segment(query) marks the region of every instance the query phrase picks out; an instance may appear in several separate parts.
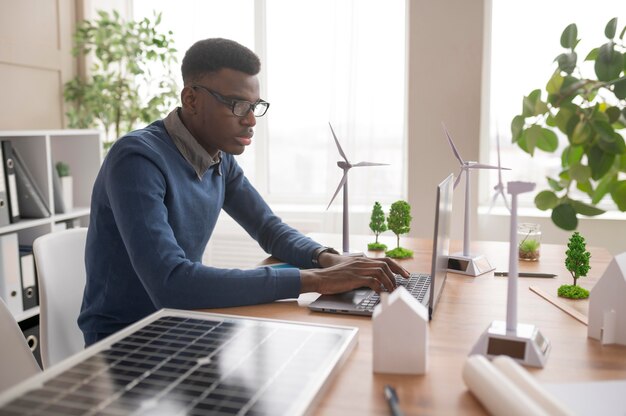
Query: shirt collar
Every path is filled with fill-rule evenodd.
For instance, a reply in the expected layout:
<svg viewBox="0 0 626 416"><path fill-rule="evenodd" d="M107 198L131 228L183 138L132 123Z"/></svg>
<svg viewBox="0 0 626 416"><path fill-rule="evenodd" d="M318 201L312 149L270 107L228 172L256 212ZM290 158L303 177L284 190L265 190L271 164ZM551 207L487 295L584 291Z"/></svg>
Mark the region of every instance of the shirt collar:
<svg viewBox="0 0 626 416"><path fill-rule="evenodd" d="M215 165L220 176L221 174L221 151L218 152L214 159L209 154L198 142L185 126L180 118L179 113L180 107L177 107L169 113L167 117L163 120L166 130L172 139L175 145L182 155L192 167L200 180L208 170Z"/></svg>

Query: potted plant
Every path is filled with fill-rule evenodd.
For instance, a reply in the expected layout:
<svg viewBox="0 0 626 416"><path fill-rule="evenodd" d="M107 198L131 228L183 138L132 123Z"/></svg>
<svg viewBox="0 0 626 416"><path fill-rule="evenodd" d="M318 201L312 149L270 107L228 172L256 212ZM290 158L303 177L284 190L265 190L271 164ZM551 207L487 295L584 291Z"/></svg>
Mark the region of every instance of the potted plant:
<svg viewBox="0 0 626 416"><path fill-rule="evenodd" d="M558 288L558 296L574 299L583 299L589 297L589 291L577 285L577 279L586 276L590 268L589 261L591 255L586 249L585 239L576 231L570 238L566 252L565 266L572 276L574 281L574 285L563 285Z"/></svg>
<svg viewBox="0 0 626 416"><path fill-rule="evenodd" d="M609 194L619 210L626 211L626 181L621 176L626 170L626 146L621 133L626 125L626 109L624 104L626 97L626 66L624 37L626 27L617 33L617 17L607 23L604 32L607 42L589 51L584 60L589 67L593 63L593 76L584 77L576 47L579 42L576 23L568 25L561 34L560 44L566 50L555 58L557 66L544 88L535 90L523 99L523 109L521 114L514 117L511 124L512 140L523 150L533 156L536 149L554 153L560 144L556 132L560 132L567 136L568 142L561 155L562 170L557 177L547 177L549 189L544 189L535 196L535 205L542 210L552 210L551 218L558 227L567 230L577 229L578 215L595 216L605 212L596 205ZM575 188L587 194L590 201L584 202L575 198L570 192Z"/></svg>
<svg viewBox="0 0 626 416"><path fill-rule="evenodd" d="M60 192L63 203L63 208L62 212L67 212L73 208L73 178L72 178L69 165L66 162L58 161L55 166L60 180Z"/></svg>
<svg viewBox="0 0 626 416"><path fill-rule="evenodd" d="M139 21L123 21L117 11L112 12L98 11L98 18L80 22L74 35L75 46L72 51L74 56L90 54L93 59L86 76L78 76L65 84L64 97L69 106L67 114L69 126L73 128L102 128L105 133L105 150L122 134L135 128L138 122L148 123L160 117L175 104L177 87L170 69L172 63L177 61L171 31L164 33L159 30L161 15L156 13L153 20L146 18ZM152 71L157 66L159 71Z"/></svg>
<svg viewBox="0 0 626 416"><path fill-rule="evenodd" d="M411 206L405 201L401 200L394 202L391 206L390 211L387 219L388 229L396 234L397 240L397 247L385 253L387 257L396 258L409 258L413 256L413 251L400 246L400 235L408 233L410 230L410 223L412 219L410 212Z"/></svg>
<svg viewBox="0 0 626 416"><path fill-rule="evenodd" d="M383 251L387 249L386 245L382 243L379 243L378 238L381 233L387 230L387 226L385 220L385 215L383 210L379 202L375 202L372 212L371 216L371 220L369 224L370 229L375 233L375 242L368 244L368 250L375 251Z"/></svg>

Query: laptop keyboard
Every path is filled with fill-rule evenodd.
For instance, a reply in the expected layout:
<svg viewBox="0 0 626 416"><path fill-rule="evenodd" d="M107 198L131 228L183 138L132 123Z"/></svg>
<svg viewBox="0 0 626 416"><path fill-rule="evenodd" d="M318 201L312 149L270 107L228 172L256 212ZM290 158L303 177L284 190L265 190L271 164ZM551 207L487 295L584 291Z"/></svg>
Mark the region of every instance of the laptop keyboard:
<svg viewBox="0 0 626 416"><path fill-rule="evenodd" d="M426 274L412 273L408 279L406 279L396 274L396 286L404 286L418 301L422 301L430 287L430 275ZM374 308L380 301L380 295L374 291L373 293L358 304L356 309L373 312Z"/></svg>

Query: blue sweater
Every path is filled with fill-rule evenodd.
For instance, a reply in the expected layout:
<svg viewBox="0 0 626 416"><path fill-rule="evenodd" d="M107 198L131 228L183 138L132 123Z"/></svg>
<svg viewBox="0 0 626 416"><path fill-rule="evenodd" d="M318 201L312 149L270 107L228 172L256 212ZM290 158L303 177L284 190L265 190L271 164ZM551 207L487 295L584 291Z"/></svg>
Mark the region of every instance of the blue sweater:
<svg viewBox="0 0 626 416"><path fill-rule="evenodd" d="M300 289L300 272L294 268L277 269L266 267L246 270L212 268L201 263L203 253L215 226L222 208L246 230L267 253L302 268L312 267L311 259L314 251L320 245L285 224L272 211L248 180L232 155L222 153L222 162L209 168L201 180L172 141L161 120L118 140L108 153L94 184L85 257L87 279L81 311L78 322L88 345L164 307L184 309L213 308L264 303L283 298L298 297Z"/></svg>

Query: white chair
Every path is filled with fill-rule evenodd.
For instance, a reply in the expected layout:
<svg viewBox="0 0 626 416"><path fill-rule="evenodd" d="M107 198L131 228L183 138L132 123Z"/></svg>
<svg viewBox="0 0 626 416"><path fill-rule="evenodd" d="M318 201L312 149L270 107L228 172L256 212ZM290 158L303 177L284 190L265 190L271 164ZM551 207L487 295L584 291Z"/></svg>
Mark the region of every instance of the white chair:
<svg viewBox="0 0 626 416"><path fill-rule="evenodd" d="M84 340L83 335L77 324L77 319L80 311L86 279L84 258L87 228L74 228L44 235L36 239L33 243L33 251L37 268L40 302L40 347L42 364L45 369L80 351L84 348Z"/></svg>
<svg viewBox="0 0 626 416"><path fill-rule="evenodd" d="M2 299L0 297L0 333L2 337L0 344L0 392L5 390L10 387L33 375L39 373L40 369L30 349L27 344L23 334L13 316Z"/></svg>

